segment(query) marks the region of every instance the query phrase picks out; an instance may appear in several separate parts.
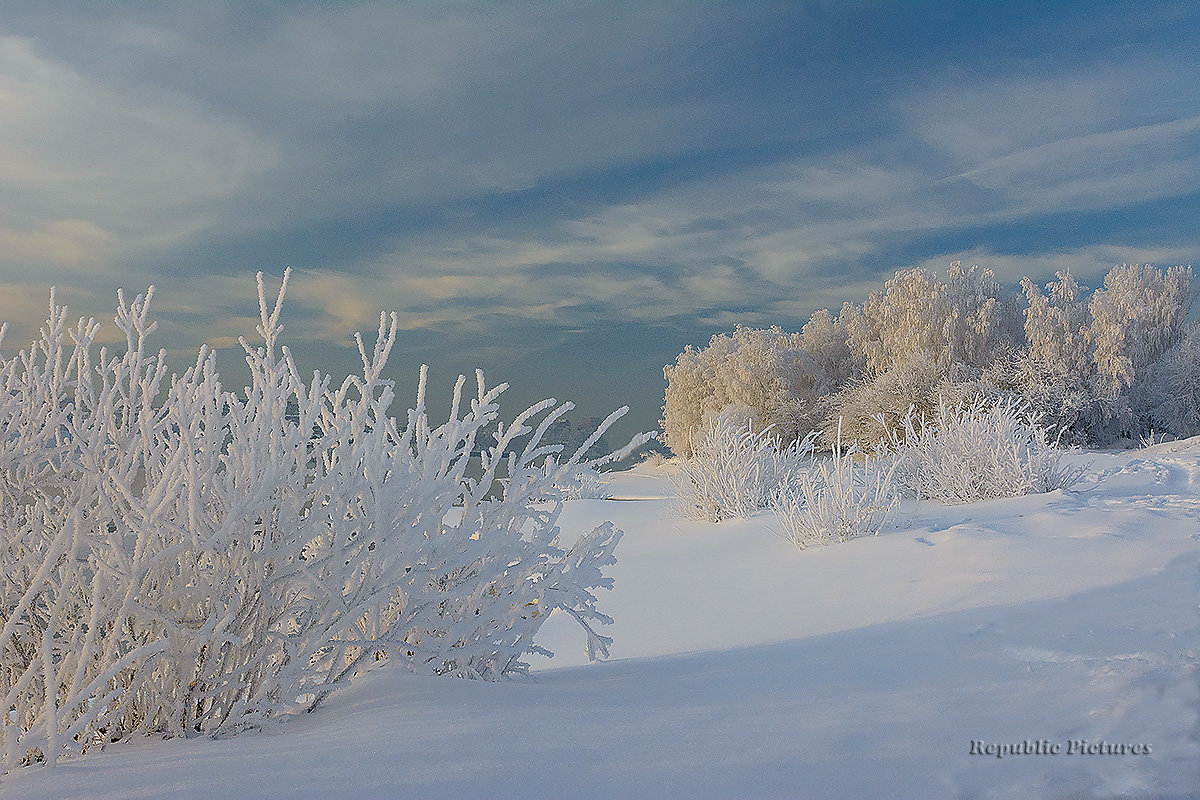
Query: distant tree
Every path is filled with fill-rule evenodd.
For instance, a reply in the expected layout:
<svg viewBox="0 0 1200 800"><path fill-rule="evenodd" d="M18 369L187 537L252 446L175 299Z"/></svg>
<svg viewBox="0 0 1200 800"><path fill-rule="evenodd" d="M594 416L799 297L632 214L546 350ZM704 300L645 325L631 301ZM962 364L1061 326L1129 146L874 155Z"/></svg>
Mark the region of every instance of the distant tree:
<svg viewBox="0 0 1200 800"><path fill-rule="evenodd" d="M1090 374L1091 358L1091 316L1084 295L1086 288L1077 283L1069 271L1057 272L1057 281L1047 284L1048 297L1027 277L1022 280L1022 286L1028 300L1024 327L1029 359L1052 370L1085 370Z"/></svg>
<svg viewBox="0 0 1200 800"><path fill-rule="evenodd" d="M864 366L863 359L852 351L848 343L848 323L854 314L855 308L852 303L845 303L841 314L835 318L828 309L818 310L802 328L800 346L811 356L816 366L814 389L818 394L825 395L837 390L862 373Z"/></svg>
<svg viewBox="0 0 1200 800"><path fill-rule="evenodd" d="M816 312L799 334L738 328L732 335L716 335L705 350L688 349L665 372L668 382L663 424L668 445L680 455L689 452L691 431L700 430L711 416L736 407L759 431L769 425L787 442L821 428L829 446L840 422L843 440L868 448L887 435L911 407L928 413L944 403L955 409L979 396L1019 395L1050 426L1067 432L1064 440L1100 444L1170 422L1172 431L1189 431L1190 412L1167 396L1167 380L1189 381L1192 353L1181 344L1186 317L1195 298L1191 267L1160 269L1147 265L1119 265L1109 273L1101 289L1091 293L1066 270L1043 289L1026 277L1022 282L1026 302L1001 287L990 270L954 262L943 280L924 268L901 270L860 306L847 301L836 318L828 309Z"/></svg>
<svg viewBox="0 0 1200 800"><path fill-rule="evenodd" d="M1164 272L1152 266L1124 264L1116 267L1106 275L1104 287L1093 294L1089 307L1092 319L1091 338L1093 344L1092 359L1095 366L1099 393L1106 398L1116 398L1144 375L1147 368L1180 339L1186 317L1195 298L1191 266L1172 267Z"/></svg>
<svg viewBox="0 0 1200 800"><path fill-rule="evenodd" d="M916 358L926 360L938 368L948 366L948 343L946 337L946 323L950 310L946 284L938 282L935 276L925 269L916 268L900 271L886 283L883 293L873 291L859 313L855 313L847 322L850 348L860 354L870 375L882 375L900 362Z"/></svg>
<svg viewBox="0 0 1200 800"><path fill-rule="evenodd" d="M759 431L774 425L773 434L788 442L794 440L805 416L796 398L797 387L815 386L816 363L801 346L801 334L786 333L777 327L762 330L739 327L732 334L713 335L707 348L697 350L689 345L673 365L663 368L667 383L662 424L666 444L678 455L690 454L693 432L703 431L712 417L732 407L744 409L749 422Z"/></svg>
<svg viewBox="0 0 1200 800"><path fill-rule="evenodd" d="M947 348L946 360L949 365L966 365L976 369L983 368L993 361L998 353L1017 346L1017 321L1019 314L1014 298L1006 297L1001 286L995 279L993 271L974 266L965 271L959 262L953 262L947 272L946 290L948 313L944 325Z"/></svg>
<svg viewBox="0 0 1200 800"><path fill-rule="evenodd" d="M864 361L868 375L879 375L910 359L926 360L944 372L957 363L980 369L991 361L998 349L1013 347L1016 343L1010 320L1012 305L1004 300L1002 290L991 271L974 266L965 271L959 262L953 262L944 282L924 268L901 270L886 284L883 292L872 293L860 311L848 310L841 315L846 318L849 346Z"/></svg>
<svg viewBox="0 0 1200 800"><path fill-rule="evenodd" d="M1028 304L1023 316L1026 346L1014 357L995 361L986 373L993 382L1019 395L1054 428L1067 431L1065 440L1080 444L1096 437L1099 409L1093 360L1092 320L1086 296L1087 288L1079 284L1068 271L1057 272L1057 280L1046 285L1046 294L1026 276L1021 282Z"/></svg>
<svg viewBox="0 0 1200 800"><path fill-rule="evenodd" d="M1180 439L1200 434L1200 324L1192 323L1186 327L1184 336L1147 370L1146 403L1150 425L1153 430L1168 433Z"/></svg>
<svg viewBox="0 0 1200 800"><path fill-rule="evenodd" d="M1195 297L1191 267L1174 267L1164 271L1149 265L1124 265L1115 266L1106 276L1103 287L1090 295L1068 272L1058 273L1058 280L1046 286L1046 295L1026 277L1022 284L1029 302L1025 326L1027 345L1007 376L1011 385L1047 419L1072 430L1071 439L1102 445L1122 436L1129 438L1154 426L1153 405L1161 400L1149 398L1150 382L1165 379L1162 368L1153 377L1149 371L1182 336L1184 323Z"/></svg>
<svg viewBox="0 0 1200 800"><path fill-rule="evenodd" d="M678 455L689 455L695 434L704 432L716 414L735 413L758 432L771 426L770 435L787 445L824 426L823 399L863 373L864 360L848 346L848 323L859 310L848 302L838 317L823 309L815 312L799 334L786 332L779 328L761 329L738 328L731 334L717 334L705 349L687 347L674 364L663 368L667 384L662 423L665 443Z"/></svg>

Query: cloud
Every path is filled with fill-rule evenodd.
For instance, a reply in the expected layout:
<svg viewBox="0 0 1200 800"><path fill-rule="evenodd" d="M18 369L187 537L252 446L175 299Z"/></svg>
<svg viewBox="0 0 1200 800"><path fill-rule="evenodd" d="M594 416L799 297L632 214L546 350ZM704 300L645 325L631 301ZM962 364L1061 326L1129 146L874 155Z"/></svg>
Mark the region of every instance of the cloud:
<svg viewBox="0 0 1200 800"><path fill-rule="evenodd" d="M1195 192L1200 180L1200 116L1067 138L1008 154L951 177L949 181L960 181L995 193L1011 212L1026 214L1085 209L1105 209Z"/></svg>
<svg viewBox="0 0 1200 800"><path fill-rule="evenodd" d="M173 246L222 219L220 202L237 192L273 159L270 143L182 95L137 86L102 83L59 62L42 56L33 41L9 36L0 38L0 193L0 243L0 267L13 270L54 267L69 271L113 264L124 254Z"/></svg>
<svg viewBox="0 0 1200 800"><path fill-rule="evenodd" d="M714 41L736 49L739 32L733 22L752 13L711 4L630 5L614 15L611 9L575 4L514 3L501 5L356 4L331 8L308 5L273 14L239 4L211 3L185 14L159 9L94 16L87 26L28 24L47 34L57 59L98 80L187 97L207 110L246 127L270 145L275 162L250 189L236 195L237 219L224 221L243 231L292 229L334 216L372 214L381 208L410 210L524 190L546 183L693 155L743 140L757 130L761 115L753 101L713 80L699 60Z"/></svg>
<svg viewBox="0 0 1200 800"><path fill-rule="evenodd" d="M616 203L573 219L552 221L513 235L409 236L398 239L391 250L347 271L351 275L314 281L314 310L326 297L325 317L338 318L343 331L351 324L333 300L339 282L360 287L367 274L366 295L396 305L409 326L460 325L500 313L572 325L596 316L633 321L655 319L724 320L737 313L744 324L794 324L820 306L838 307L844 299L860 299L899 268L917 264L943 270L951 260L977 261L1011 283L1028 274L1038 279L1068 266L1080 276L1102 275L1120 261L1185 262L1198 252L1189 247L1141 247L1108 240L1083 248L1030 240L1022 253L983 247L944 250L934 257L905 257L906 248L947 230L992 225L1032 212L999 198L967 209L943 191L939 180L908 165L893 169L873 162L850 163L838 158L821 164L803 158L669 187L636 203ZM1100 137L1117 148L1139 137L1133 133Z"/></svg>
<svg viewBox="0 0 1200 800"><path fill-rule="evenodd" d="M1114 209L1148 201L1194 193L1200 184L1200 119L1194 112L1200 102L1200 69L1193 63L1147 55L1100 53L1081 61L1065 61L1050 71L1035 75L999 70L999 74L974 80L938 81L892 99L894 111L915 149L909 157L921 159L932 176L943 177L940 189L947 198L957 198L971 223L1064 212Z"/></svg>
<svg viewBox="0 0 1200 800"><path fill-rule="evenodd" d="M76 268L93 263L99 255L102 259L111 249L115 238L113 234L86 220L72 219L33 222L24 227L0 225L0 257L10 265L45 266L50 265Z"/></svg>
<svg viewBox="0 0 1200 800"><path fill-rule="evenodd" d="M497 273L516 266L578 265L582 268L628 265L661 279L699 286L697 276L709 275L717 268L748 280L789 281L814 278L829 264L857 260L876 251L875 237L900 230L923 230L944 221L944 213L903 202L920 182L922 176L866 163L855 164L839 160L825 165L796 160L673 185L639 201L608 205L582 216L543 226L527 237L486 236L446 242L409 237L390 260L395 265L417 264L435 274L461 269L464 263L483 265Z"/></svg>

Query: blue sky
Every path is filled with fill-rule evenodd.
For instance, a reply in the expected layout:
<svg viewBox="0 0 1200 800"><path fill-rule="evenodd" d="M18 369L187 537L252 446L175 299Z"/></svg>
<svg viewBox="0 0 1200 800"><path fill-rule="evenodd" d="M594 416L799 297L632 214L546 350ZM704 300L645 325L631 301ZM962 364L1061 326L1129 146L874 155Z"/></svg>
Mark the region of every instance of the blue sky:
<svg viewBox="0 0 1200 800"><path fill-rule="evenodd" d="M379 310L399 311L403 334L392 365L404 399L422 361L442 386L476 367L513 385L513 403L556 395L595 415L629 402L641 427L655 424L664 386L661 370L683 347L740 324L798 329L815 309L862 299L900 267L979 263L1010 283L1028 275L1043 283L1066 266L1093 287L1116 262L1194 263L1200 253L1200 17L1190 3L378 3L21 3L0 1L0 317L12 323L7 352L34 335L51 283L74 312L109 320L115 289L155 285L160 341L180 363L203 341L226 349L255 330L254 272L296 271L285 314L286 336L304 366L343 374L354 367L353 331L374 329ZM235 383L240 359L230 350L220 365Z"/></svg>

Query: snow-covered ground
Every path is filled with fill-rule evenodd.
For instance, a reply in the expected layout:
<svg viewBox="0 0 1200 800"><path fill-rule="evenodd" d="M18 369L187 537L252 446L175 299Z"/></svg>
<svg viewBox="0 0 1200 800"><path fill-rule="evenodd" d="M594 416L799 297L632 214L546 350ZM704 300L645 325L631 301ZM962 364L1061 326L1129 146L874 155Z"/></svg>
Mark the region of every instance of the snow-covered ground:
<svg viewBox="0 0 1200 800"><path fill-rule="evenodd" d="M772 531L772 512L714 525L671 516L666 467L643 466L611 477L613 500L570 502L562 523L568 531L609 518L625 531L602 608L616 618L612 661L586 665L582 634L569 619L550 618L539 639L559 655L538 662L534 681L493 684L375 672L280 731L219 740L137 741L45 768L21 770L0 781L2 798L482 798L729 798L1200 797L1200 439L1121 454L1077 454L1088 475L1070 491L954 507L907 504L897 529L839 545L799 551ZM972 755L971 750L1018 744L1038 754ZM1135 746L1139 754L1087 753L1099 744Z"/></svg>

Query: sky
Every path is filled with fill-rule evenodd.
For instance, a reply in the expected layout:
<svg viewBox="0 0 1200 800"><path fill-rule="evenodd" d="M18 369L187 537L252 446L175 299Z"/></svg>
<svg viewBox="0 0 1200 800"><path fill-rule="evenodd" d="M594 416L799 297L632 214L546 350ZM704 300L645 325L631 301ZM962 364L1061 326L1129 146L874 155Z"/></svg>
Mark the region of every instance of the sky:
<svg viewBox="0 0 1200 800"><path fill-rule="evenodd" d="M1200 261L1200 17L1189 2L844 2L180 3L0 2L0 318L12 323L2 349L9 356L37 333L51 284L75 314L110 322L117 286L133 294L155 284L156 343L182 368L202 342L220 348L219 365L230 386L244 379L236 337L255 336L258 270L272 287L291 266L283 335L303 368L343 376L357 365L354 331L374 332L380 310L398 312L401 332L390 366L402 402L411 395L420 363L430 364L434 398L444 397L460 371L511 383L506 417L547 396L575 401L584 416L630 404L629 432L656 426L665 386L662 370L683 348L740 325L798 330L814 310L864 298L900 268L980 264L1011 284L1026 275L1043 284L1065 267L1092 287L1117 263L1183 264Z"/></svg>

